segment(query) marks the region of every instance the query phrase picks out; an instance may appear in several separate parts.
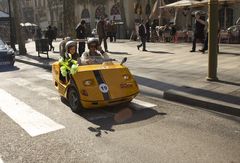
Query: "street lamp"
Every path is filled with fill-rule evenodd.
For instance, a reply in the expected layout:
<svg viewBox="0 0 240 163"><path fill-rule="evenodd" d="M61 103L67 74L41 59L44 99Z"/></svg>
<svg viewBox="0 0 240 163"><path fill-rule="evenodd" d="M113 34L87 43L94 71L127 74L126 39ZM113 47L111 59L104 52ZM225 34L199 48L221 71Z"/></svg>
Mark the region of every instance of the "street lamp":
<svg viewBox="0 0 240 163"><path fill-rule="evenodd" d="M218 38L217 38L219 26L218 17L218 0L210 0L208 6L209 4L209 37L209 50L208 54L209 58L208 63L208 75L207 80L212 81L216 81L218 80L217 75L217 68L218 50Z"/></svg>

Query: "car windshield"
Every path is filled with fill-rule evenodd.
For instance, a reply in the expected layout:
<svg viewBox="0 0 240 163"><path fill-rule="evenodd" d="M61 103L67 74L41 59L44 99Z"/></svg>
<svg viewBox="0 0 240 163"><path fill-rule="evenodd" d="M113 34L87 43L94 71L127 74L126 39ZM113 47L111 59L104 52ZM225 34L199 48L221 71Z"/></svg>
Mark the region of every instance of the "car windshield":
<svg viewBox="0 0 240 163"><path fill-rule="evenodd" d="M5 49L5 44L4 43L0 38L0 49Z"/></svg>
<svg viewBox="0 0 240 163"><path fill-rule="evenodd" d="M106 57L108 58L104 58L100 56L90 56L85 60L88 61L88 65L97 64L101 64L105 62L109 62L116 61L115 59L110 58ZM81 63L84 63L83 59L82 61L81 59Z"/></svg>

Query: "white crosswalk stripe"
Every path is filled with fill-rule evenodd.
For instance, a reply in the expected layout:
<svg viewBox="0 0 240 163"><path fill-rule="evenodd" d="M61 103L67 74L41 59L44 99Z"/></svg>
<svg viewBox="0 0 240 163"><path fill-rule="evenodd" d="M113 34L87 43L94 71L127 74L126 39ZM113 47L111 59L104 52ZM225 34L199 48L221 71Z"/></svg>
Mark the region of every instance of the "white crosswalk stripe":
<svg viewBox="0 0 240 163"><path fill-rule="evenodd" d="M150 103L140 100L136 99L133 99L131 103L130 102L130 107L134 107L135 110L139 110L147 108L151 108L157 106L157 105Z"/></svg>
<svg viewBox="0 0 240 163"><path fill-rule="evenodd" d="M6 114L14 121L26 131L29 135L33 137L36 136L50 132L65 128L64 126L57 123L52 120L44 115L34 110L28 105L16 98L7 92L1 89L0 90L0 109Z"/></svg>
<svg viewBox="0 0 240 163"><path fill-rule="evenodd" d="M24 87L24 88L29 90L32 91L36 92L38 95L46 97L48 100L48 98L52 100L54 99L58 99L59 95L57 92L57 91L52 90L46 87L37 85L38 84L34 84L34 81L30 82L32 81L22 78L9 78L11 79L6 79L9 81L19 86Z"/></svg>
<svg viewBox="0 0 240 163"><path fill-rule="evenodd" d="M2 159L0 157L0 163L4 163Z"/></svg>

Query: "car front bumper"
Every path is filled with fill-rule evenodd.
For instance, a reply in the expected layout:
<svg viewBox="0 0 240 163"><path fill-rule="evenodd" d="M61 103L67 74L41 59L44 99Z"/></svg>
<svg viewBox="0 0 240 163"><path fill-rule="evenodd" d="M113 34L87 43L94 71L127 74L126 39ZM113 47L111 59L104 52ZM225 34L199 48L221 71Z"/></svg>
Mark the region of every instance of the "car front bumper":
<svg viewBox="0 0 240 163"><path fill-rule="evenodd" d="M105 101L85 101L81 100L81 105L82 103L83 108L89 109L100 108L110 106L126 103L127 103L131 101L136 97L138 93L132 95L131 96L119 98L117 99L113 99Z"/></svg>

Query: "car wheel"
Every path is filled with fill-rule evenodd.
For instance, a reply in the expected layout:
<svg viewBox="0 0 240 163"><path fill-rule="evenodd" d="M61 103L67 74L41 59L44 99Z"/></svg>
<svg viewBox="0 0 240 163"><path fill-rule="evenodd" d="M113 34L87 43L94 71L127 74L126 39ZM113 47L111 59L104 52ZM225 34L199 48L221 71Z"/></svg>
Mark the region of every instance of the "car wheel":
<svg viewBox="0 0 240 163"><path fill-rule="evenodd" d="M74 113L79 113L81 109L81 104L78 92L74 87L73 87L69 88L69 89L67 98L71 109Z"/></svg>
<svg viewBox="0 0 240 163"><path fill-rule="evenodd" d="M60 97L61 102L67 105L68 105L68 101L65 97L61 96Z"/></svg>

